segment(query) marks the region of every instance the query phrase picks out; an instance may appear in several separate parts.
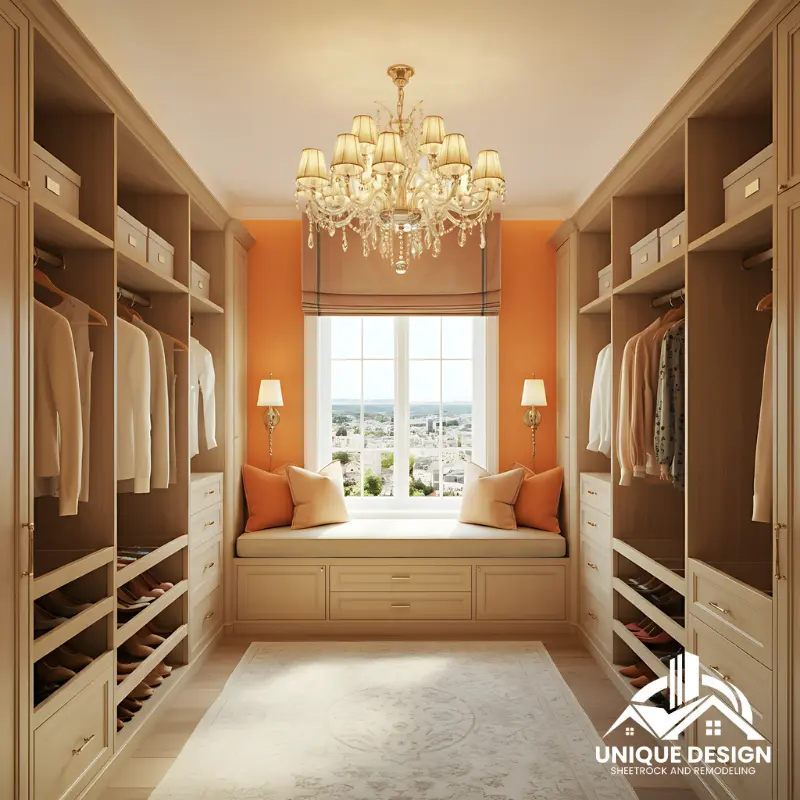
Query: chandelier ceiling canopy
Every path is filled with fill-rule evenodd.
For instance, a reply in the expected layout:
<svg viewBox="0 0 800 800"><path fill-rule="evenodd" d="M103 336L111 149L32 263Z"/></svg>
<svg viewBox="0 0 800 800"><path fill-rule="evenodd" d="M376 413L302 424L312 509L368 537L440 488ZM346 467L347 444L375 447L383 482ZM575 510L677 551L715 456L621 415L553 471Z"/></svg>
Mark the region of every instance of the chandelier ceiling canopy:
<svg viewBox="0 0 800 800"><path fill-rule="evenodd" d="M446 133L442 116L423 116L420 102L404 117L404 89L415 72L409 65L396 64L387 70L398 91L396 114L381 104L375 119L369 115L354 116L351 132L338 134L329 173L321 149L303 149L296 179L296 201L309 219L308 247L314 247L314 232L326 232L332 236L341 229L342 249L348 250L347 229L361 236L363 256L376 249L401 275L407 271L410 261L429 249L435 258L441 251L441 237L455 230L461 247L465 244L467 235L479 230L481 248L485 247L485 224L492 216L495 202L505 200L505 182L497 150L481 150L472 165L463 133ZM389 115L384 125L381 118L384 111Z"/></svg>

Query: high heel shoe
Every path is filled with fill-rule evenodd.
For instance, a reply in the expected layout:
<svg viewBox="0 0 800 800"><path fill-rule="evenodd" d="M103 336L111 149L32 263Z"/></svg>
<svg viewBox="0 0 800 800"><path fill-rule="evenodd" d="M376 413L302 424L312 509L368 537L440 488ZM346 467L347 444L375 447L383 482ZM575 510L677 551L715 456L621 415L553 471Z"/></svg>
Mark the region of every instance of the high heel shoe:
<svg viewBox="0 0 800 800"><path fill-rule="evenodd" d="M668 644L674 641L672 637L663 630L658 633L647 638L640 639L644 644L650 646Z"/></svg>

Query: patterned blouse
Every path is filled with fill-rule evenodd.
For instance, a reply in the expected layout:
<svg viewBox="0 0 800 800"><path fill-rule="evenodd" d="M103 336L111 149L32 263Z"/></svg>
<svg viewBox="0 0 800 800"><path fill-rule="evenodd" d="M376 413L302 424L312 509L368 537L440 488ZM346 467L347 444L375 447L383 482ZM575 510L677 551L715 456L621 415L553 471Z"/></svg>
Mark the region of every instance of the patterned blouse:
<svg viewBox="0 0 800 800"><path fill-rule="evenodd" d="M656 458L661 467L661 479L670 479L677 490L683 490L685 486L685 320L671 328L664 338L661 348L654 439L654 450Z"/></svg>

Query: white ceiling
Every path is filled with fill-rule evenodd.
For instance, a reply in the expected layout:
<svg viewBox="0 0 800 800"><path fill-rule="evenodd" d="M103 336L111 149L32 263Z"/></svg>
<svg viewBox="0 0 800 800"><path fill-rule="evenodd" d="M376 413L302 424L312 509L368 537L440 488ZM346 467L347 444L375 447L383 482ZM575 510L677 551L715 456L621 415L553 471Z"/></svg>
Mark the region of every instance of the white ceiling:
<svg viewBox="0 0 800 800"><path fill-rule="evenodd" d="M233 214L249 218L294 216L294 175L302 147L322 147L329 162L336 133L349 131L353 114L374 112L376 99L393 106L396 92L384 70L394 62L410 63L417 72L406 92L408 106L423 98L425 113L444 116L447 130L464 132L472 155L485 148L499 149L508 187L505 215L520 218L565 218L575 210L748 7L751 0L539 0L456 0L335 3L325 0L62 0L62 5L205 182Z"/></svg>

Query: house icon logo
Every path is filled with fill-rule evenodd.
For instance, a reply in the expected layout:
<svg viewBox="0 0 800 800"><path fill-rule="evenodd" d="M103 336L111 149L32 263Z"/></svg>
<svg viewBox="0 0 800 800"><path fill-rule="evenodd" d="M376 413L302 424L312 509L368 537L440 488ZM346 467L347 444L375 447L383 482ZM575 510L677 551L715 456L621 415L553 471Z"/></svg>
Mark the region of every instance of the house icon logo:
<svg viewBox="0 0 800 800"><path fill-rule="evenodd" d="M669 674L650 683L634 695L630 704L606 733L605 737L625 723L635 723L661 741L676 741L681 733L709 711L716 710L742 731L748 741L763 741L764 737L753 728L753 713L751 705L741 690L726 680L701 673L699 657L690 653L683 653L669 661ZM669 693L668 709L652 705L647 702L650 698L667 689ZM710 689L714 692L703 694L702 689Z"/></svg>

